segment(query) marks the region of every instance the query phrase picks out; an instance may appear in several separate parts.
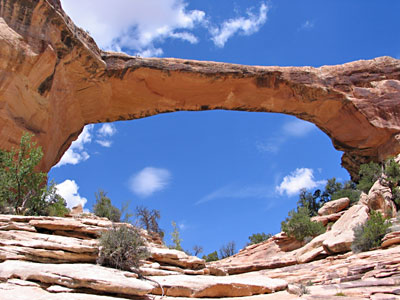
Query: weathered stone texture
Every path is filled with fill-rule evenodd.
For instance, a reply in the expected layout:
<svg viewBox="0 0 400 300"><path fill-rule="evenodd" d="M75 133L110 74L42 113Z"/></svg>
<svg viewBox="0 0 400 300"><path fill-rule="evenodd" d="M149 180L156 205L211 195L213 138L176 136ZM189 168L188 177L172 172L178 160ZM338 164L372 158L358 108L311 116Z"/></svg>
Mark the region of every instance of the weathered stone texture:
<svg viewBox="0 0 400 300"><path fill-rule="evenodd" d="M286 113L314 123L331 138L336 149L344 151L342 164L356 177L359 164L371 160L378 160L400 152L400 104L400 61L389 57L382 57L367 61L358 61L336 66L310 67L273 67L247 66L176 59L143 58L133 57L120 53L102 52L88 34L74 25L62 10L59 1L1 0L0 5L0 148L7 149L16 146L24 130L34 133L45 154L41 168L46 171L56 164L70 145L78 136L85 124L142 118L160 113L187 110L193 111L219 109Z"/></svg>

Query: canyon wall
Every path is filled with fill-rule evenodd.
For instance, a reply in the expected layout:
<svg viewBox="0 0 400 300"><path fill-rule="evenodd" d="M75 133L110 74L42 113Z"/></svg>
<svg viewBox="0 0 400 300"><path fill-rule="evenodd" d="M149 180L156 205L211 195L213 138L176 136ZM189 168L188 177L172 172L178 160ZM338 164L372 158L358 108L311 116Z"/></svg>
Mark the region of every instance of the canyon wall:
<svg viewBox="0 0 400 300"><path fill-rule="evenodd" d="M0 0L0 148L9 149L16 146L23 132L28 131L35 134L35 138L45 151L41 169L47 171L60 160L63 154L78 136L86 124L138 119L161 113L180 111L194 111L218 109L257 112L273 112L289 114L313 123L330 137L335 148L344 152L341 163L355 178L359 164L372 160L380 160L400 152L400 61L387 56L365 61L358 61L336 66L310 67L278 67L246 66L222 63L165 58L141 58L119 53L101 51L91 37L72 22L62 9L59 0Z"/></svg>

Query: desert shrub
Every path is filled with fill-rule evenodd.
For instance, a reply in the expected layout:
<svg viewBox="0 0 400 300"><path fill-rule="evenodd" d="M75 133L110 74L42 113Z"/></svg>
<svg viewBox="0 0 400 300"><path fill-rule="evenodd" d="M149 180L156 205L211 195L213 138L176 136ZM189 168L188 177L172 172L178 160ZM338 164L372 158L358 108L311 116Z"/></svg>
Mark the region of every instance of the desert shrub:
<svg viewBox="0 0 400 300"><path fill-rule="evenodd" d="M297 240L302 241L307 237L312 237L316 236L325 232L324 226L319 222L312 222L309 216L310 215L309 211L307 207L298 207L297 210L293 210L288 213L289 216L285 219L287 220L281 222L281 228L288 236L296 238Z"/></svg>
<svg viewBox="0 0 400 300"><path fill-rule="evenodd" d="M361 224L357 226L353 229L354 233L354 240L351 247L352 251L356 253L367 251L373 248L380 246L382 239L388 231L391 223L385 220L381 213L375 211L371 211L370 217L365 224Z"/></svg>
<svg viewBox="0 0 400 300"><path fill-rule="evenodd" d="M140 261L149 257L149 253L145 245L145 242L137 229L126 226L122 226L117 228L115 226L102 234L99 240L100 251L99 252L99 257L97 261L101 265L127 271L135 270L138 271Z"/></svg>
<svg viewBox="0 0 400 300"><path fill-rule="evenodd" d="M218 254L217 251L215 251L210 253L207 255L205 255L201 258L203 259L207 262L210 262L219 260Z"/></svg>
<svg viewBox="0 0 400 300"><path fill-rule="evenodd" d="M382 167L378 164L374 162L371 162L367 164L362 164L360 167L359 174L360 178L359 182L357 186L358 189L365 192L366 193L368 193L373 184L381 177L382 173Z"/></svg>
<svg viewBox="0 0 400 300"><path fill-rule="evenodd" d="M257 244L267 240L273 235L269 233L267 234L263 232L262 233L258 233L252 234L252 235L248 237L250 241L247 245Z"/></svg>
<svg viewBox="0 0 400 300"><path fill-rule="evenodd" d="M67 204L64 198L63 198L59 195L55 195L50 201L50 203L48 207L47 208L47 215L52 216L63 217L69 213L69 209L65 206L67 206Z"/></svg>
<svg viewBox="0 0 400 300"><path fill-rule="evenodd" d="M116 207L112 205L111 200L111 199L107 197L105 192L103 190L99 190L98 193L95 193L96 201L93 207L93 211L95 215L101 217L105 217L114 222L119 222L121 217L121 211Z"/></svg>
<svg viewBox="0 0 400 300"><path fill-rule="evenodd" d="M43 156L42 148L32 141L33 134L25 133L21 138L19 148L10 151L0 150L0 212L9 212L26 215L46 215L50 206L57 202L55 184L47 185L47 173L37 171L37 168Z"/></svg>
<svg viewBox="0 0 400 300"><path fill-rule="evenodd" d="M223 259L231 256L235 254L236 250L235 251L236 245L234 241L231 241L221 247L219 251L220 255L220 259Z"/></svg>

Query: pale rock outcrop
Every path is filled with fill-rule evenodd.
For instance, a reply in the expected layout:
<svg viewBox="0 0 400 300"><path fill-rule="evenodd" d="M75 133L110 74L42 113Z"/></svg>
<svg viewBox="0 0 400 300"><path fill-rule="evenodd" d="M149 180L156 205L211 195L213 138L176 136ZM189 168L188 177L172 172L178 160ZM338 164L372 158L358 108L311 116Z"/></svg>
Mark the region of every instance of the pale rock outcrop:
<svg viewBox="0 0 400 300"><path fill-rule="evenodd" d="M330 231L328 231L316 237L303 247L295 251L298 263L302 263L309 262L318 257L323 257L335 253L341 253L349 251L353 240L354 240L354 235L353 230L357 225L365 223L368 218L368 213L369 209L364 205L354 205L345 212L333 225Z"/></svg>
<svg viewBox="0 0 400 300"><path fill-rule="evenodd" d="M318 210L318 215L320 216L324 216L334 214L339 212L343 210L348 207L350 203L350 199L346 197L344 198L342 198L335 200L327 202Z"/></svg>
<svg viewBox="0 0 400 300"><path fill-rule="evenodd" d="M133 295L144 295L149 293L154 288L149 282L137 279L132 277L134 274L91 264L41 264L23 261L6 261L0 264L0 280L4 281L11 278L18 278L24 280L36 281L48 284L54 284L74 289L85 288L99 292Z"/></svg>
<svg viewBox="0 0 400 300"><path fill-rule="evenodd" d="M185 269L191 269L196 270L205 268L205 261L195 256L190 256L183 252L184 251L179 251L174 249L162 248L157 248L153 247L149 249L151 254L150 258L155 261L161 263L181 267Z"/></svg>
<svg viewBox="0 0 400 300"><path fill-rule="evenodd" d="M283 280L274 280L264 276L249 274L245 274L243 275L237 275L221 277L199 276L192 277L194 276L181 275L161 277L152 277L162 285L167 296L178 297L203 298L237 297L248 296L269 293L284 290L287 286L287 282ZM157 286L151 293L161 295L161 289Z"/></svg>
<svg viewBox="0 0 400 300"><path fill-rule="evenodd" d="M292 250L297 249L304 245L304 243L298 241L293 238L289 238L286 234L282 232L261 243L248 246L232 256L215 262L207 263L207 267L213 275L222 276L226 274L237 274L271 268L276 268L296 264L297 262L296 258Z"/></svg>
<svg viewBox="0 0 400 300"><path fill-rule="evenodd" d="M274 112L290 114L312 122L330 137L335 148L344 152L341 163L353 176L357 178L359 164L373 160L377 161L400 152L400 108L398 104L400 93L400 61L390 57L382 57L371 60L353 62L337 66L309 67L278 67L244 66L231 64L167 58L146 58L134 57L121 53L101 51L87 33L75 25L62 9L60 0L2 0L0 4L0 99L0 149L10 149L17 144L23 132L28 131L35 134L35 139L45 152L41 169L47 171L58 162L86 124L142 118L161 113L186 110L193 111L220 109L261 112Z"/></svg>
<svg viewBox="0 0 400 300"><path fill-rule="evenodd" d="M331 230L325 234L327 235L322 244L325 250L329 253L340 253L344 252L349 251L352 243L354 239L354 235L353 230L357 225L363 224L367 221L369 209L363 205L354 205L343 214L338 221L334 223Z"/></svg>
<svg viewBox="0 0 400 300"><path fill-rule="evenodd" d="M328 223L336 222L345 212L346 211L341 211L339 212L327 215L317 216L312 217L311 220L311 221L318 222L322 223L325 227Z"/></svg>
<svg viewBox="0 0 400 300"><path fill-rule="evenodd" d="M396 207L392 200L392 193L389 187L382 184L381 180L377 180L373 185L368 193L367 204L370 209L373 210L379 211L383 216L391 218L396 216Z"/></svg>

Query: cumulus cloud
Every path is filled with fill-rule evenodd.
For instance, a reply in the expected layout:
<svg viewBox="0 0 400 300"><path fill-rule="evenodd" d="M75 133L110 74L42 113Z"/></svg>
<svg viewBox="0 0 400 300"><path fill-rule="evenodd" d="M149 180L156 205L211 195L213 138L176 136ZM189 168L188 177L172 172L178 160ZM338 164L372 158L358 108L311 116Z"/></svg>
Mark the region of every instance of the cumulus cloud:
<svg viewBox="0 0 400 300"><path fill-rule="evenodd" d="M58 167L69 164L75 165L83 161L86 161L90 156L85 149L85 144L92 142L92 132L94 125L88 125L84 127L82 132L79 136L77 140L72 143L69 149L65 152L59 163L54 167Z"/></svg>
<svg viewBox="0 0 400 300"><path fill-rule="evenodd" d="M145 57L163 55L163 50L159 45L169 39L175 39L194 44L198 43L199 39L192 31L202 27L208 29L212 41L219 47L223 47L229 38L236 34L249 35L257 32L266 21L268 8L263 2L257 15L248 10L246 17L239 17L228 20L219 25L213 25L209 18L204 11L187 9L188 3L184 0L148 0L144 1L126 0L114 0L110 8L109 1L103 0L68 1L62 0L63 8L71 17L77 25L89 31L101 48L105 50L120 51L124 49L135 54Z"/></svg>
<svg viewBox="0 0 400 300"><path fill-rule="evenodd" d="M158 191L165 189L169 183L171 178L171 173L166 169L150 167L147 167L131 177L129 184L130 184L130 189L136 194L143 197L147 197Z"/></svg>
<svg viewBox="0 0 400 300"><path fill-rule="evenodd" d="M297 168L297 169L289 174L290 175L285 176L279 186L276 186L276 191L281 195L286 193L288 197L295 195L299 193L301 189L305 188L306 189L311 189L321 185L326 184L326 180L317 181L314 179L313 170L308 168Z"/></svg>
<svg viewBox="0 0 400 300"><path fill-rule="evenodd" d="M112 136L116 133L116 129L114 125L106 123L107 124L103 124L97 132L98 135L102 137L110 137Z"/></svg>
<svg viewBox="0 0 400 300"><path fill-rule="evenodd" d="M107 124L103 124L97 131L97 137L96 142L102 146L105 147L111 147L112 143L112 141L108 139L113 136L117 131L114 125L106 123Z"/></svg>
<svg viewBox="0 0 400 300"><path fill-rule="evenodd" d="M212 36L212 40L217 47L223 47L228 40L230 38L237 33L245 35L250 35L258 31L262 25L266 22L267 18L268 6L263 2L260 7L258 16L254 14L250 11L248 11L248 17L239 17L234 19L230 19L224 22L218 27L211 27L210 32Z"/></svg>
<svg viewBox="0 0 400 300"><path fill-rule="evenodd" d="M79 187L74 180L70 180L68 179L63 182L59 184L56 185L57 193L65 199L67 203L67 207L71 209L72 208L80 204L81 204L83 208L85 204L86 204L87 200L86 198L80 196L78 192Z"/></svg>
<svg viewBox="0 0 400 300"><path fill-rule="evenodd" d="M197 43L197 38L192 34L187 32L203 21L205 16L205 12L198 10L187 10L187 4L182 0L148 0L144 1L124 0L114 0L110 8L110 1L102 0L70 1L62 0L63 6L65 10L78 25L89 31L98 43L101 48L108 50L121 51L122 47L136 50L136 53L146 56L151 55L162 55L162 49L154 47L156 42L161 42L167 38L179 39L192 43Z"/></svg>

